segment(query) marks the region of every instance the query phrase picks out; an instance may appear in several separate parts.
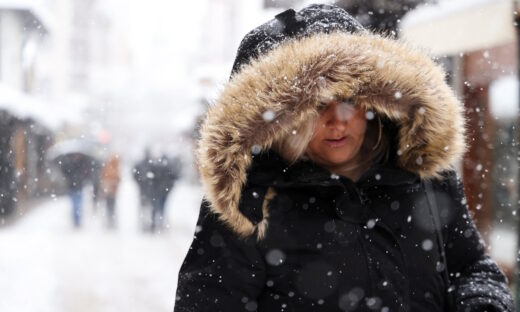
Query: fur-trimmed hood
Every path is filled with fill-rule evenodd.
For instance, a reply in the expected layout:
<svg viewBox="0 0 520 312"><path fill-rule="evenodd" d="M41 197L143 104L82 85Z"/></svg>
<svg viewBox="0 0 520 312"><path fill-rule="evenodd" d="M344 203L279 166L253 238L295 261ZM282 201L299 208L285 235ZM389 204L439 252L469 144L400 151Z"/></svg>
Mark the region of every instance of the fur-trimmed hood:
<svg viewBox="0 0 520 312"><path fill-rule="evenodd" d="M339 31L327 34L318 33L285 41L244 66L233 75L214 104L210 107L202 127L197 156L206 198L214 212L239 235L244 237L265 229L265 221L255 225L238 210L242 190L247 180L247 171L252 162L252 153L269 150L273 144L317 115L318 104L323 96L335 96L343 98L364 97L363 105L396 124L398 128L397 149L397 164L402 168L417 174L422 178L432 178L450 167L452 162L460 158L465 149L463 107L445 81L445 73L427 55L403 42L363 32L353 34Z"/></svg>

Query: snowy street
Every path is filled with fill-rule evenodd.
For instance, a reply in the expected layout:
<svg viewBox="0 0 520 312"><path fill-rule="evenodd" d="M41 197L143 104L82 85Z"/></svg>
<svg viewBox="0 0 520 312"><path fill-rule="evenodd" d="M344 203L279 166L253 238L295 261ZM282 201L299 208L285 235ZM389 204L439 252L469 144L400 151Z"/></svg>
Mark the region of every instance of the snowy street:
<svg viewBox="0 0 520 312"><path fill-rule="evenodd" d="M170 194L167 203L165 232L154 234L141 231L139 224L138 190L128 168L122 167L123 176L116 206L117 226L114 230L106 229L103 206L96 211L85 196L83 226L79 229L73 229L70 202L66 196L46 200L13 223L0 229L0 293L0 311L50 311L54 312L71 311L172 311L174 302L178 271L192 238L202 194L198 185L193 185L180 180Z"/></svg>
<svg viewBox="0 0 520 312"><path fill-rule="evenodd" d="M0 0L0 312L111 312L358 311L520 311L520 0L203 0L199 1L51 0Z"/></svg>

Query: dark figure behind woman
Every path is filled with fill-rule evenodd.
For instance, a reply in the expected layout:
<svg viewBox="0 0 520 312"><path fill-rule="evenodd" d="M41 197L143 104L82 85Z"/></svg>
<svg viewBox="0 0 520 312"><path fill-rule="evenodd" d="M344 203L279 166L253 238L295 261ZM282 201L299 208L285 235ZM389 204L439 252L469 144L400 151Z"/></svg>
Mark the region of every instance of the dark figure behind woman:
<svg viewBox="0 0 520 312"><path fill-rule="evenodd" d="M152 209L151 214L151 231L153 232L162 230L164 226L165 207L167 198L173 187L175 182L179 178L180 169L178 160L174 158L168 158L165 154L159 159L151 164L151 169L152 177L151 181L152 185L151 194Z"/></svg>

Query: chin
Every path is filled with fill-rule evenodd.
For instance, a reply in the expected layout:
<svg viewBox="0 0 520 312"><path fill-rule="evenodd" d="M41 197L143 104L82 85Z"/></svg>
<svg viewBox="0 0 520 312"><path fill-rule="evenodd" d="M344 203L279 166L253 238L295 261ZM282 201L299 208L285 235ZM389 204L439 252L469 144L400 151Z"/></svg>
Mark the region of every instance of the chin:
<svg viewBox="0 0 520 312"><path fill-rule="evenodd" d="M337 166L345 164L349 162L352 158L350 154L351 153L333 153L335 154L330 154L324 159L332 165Z"/></svg>

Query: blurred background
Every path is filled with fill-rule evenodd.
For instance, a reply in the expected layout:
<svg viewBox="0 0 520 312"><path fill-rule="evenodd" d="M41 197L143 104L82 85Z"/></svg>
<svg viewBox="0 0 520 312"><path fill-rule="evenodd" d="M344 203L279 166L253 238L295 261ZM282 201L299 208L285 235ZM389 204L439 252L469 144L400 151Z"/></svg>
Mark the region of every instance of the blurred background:
<svg viewBox="0 0 520 312"><path fill-rule="evenodd" d="M489 252L509 277L511 289L516 291L519 192L518 97L518 25L515 0L370 0L316 1L294 0L203 0L192 1L128 0L0 0L0 277L0 311L171 311L174 305L178 271L192 239L202 194L192 154L198 125L205 111L226 81L240 40L248 31L289 7L297 9L311 3L334 3L345 8L369 28L402 38L430 52L447 71L447 80L465 105L468 124L469 148L458 169L464 181L468 204Z"/></svg>

